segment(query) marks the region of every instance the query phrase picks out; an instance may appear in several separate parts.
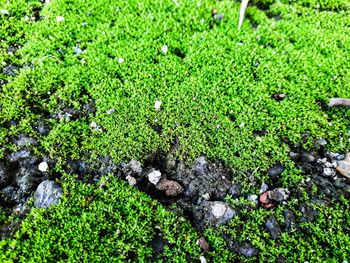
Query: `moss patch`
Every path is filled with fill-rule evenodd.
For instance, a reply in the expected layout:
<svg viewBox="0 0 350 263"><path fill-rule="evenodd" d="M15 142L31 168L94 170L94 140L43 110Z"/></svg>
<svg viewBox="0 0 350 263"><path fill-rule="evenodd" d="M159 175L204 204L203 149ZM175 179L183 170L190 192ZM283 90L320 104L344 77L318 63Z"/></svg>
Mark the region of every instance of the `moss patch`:
<svg viewBox="0 0 350 263"><path fill-rule="evenodd" d="M0 82L0 155L19 149L11 140L12 135L25 134L39 140L33 151L38 156L48 155L62 164L68 159L81 159L92 161L99 157L109 156L116 162L133 158L145 160L149 154L159 150L168 151L176 137L181 143L175 155L189 162L202 154L214 160L220 159L243 175L251 172L260 181L268 180L267 169L276 162L282 162L287 168L281 180L284 187L295 187L303 179L288 156L291 146L299 143L310 149L318 138L324 138L328 140L327 151L345 152L349 147L349 110L344 108L326 108L329 97L347 97L350 91L350 36L349 32L350 14L348 1L313 0L297 1L259 1L262 5L249 6L242 31L236 31L240 3L232 1L124 1L58 0L45 4L35 1L0 1L0 9L8 10L8 14L0 14ZM126 250L115 256L116 260L132 259L130 253L146 260L151 258L151 251L148 245L152 237L153 221L164 225L181 220L168 213L162 218L163 209L141 194L116 181L105 191L64 179L69 194L61 204L46 211L34 209L13 241L1 241L6 250L6 257L31 256L34 261L40 258L48 258L49 244L58 249L52 260L65 256L69 259L105 258L124 246ZM338 222L349 222L344 200L331 208L320 207L323 215L309 227L312 234L285 234L278 245L271 241L266 241L266 232L259 235L255 232L263 222L259 220L272 213L279 217L282 211L247 211L247 224L234 221L221 232L234 238L251 239L253 244L265 252L260 254L262 259L303 255L303 260L327 258L343 259L350 252L336 240L348 241L344 228L338 228ZM162 256L169 257L181 252L179 261L185 259L185 254L198 259L199 252L192 239L187 244L187 238L197 235L185 222L179 229L169 229L168 240L179 237L180 242L164 251ZM108 207L115 207L114 215L119 220L124 217L137 220L140 224L134 233L127 232L126 239L118 243L113 231L131 228L131 222L120 222L116 225L100 225L91 219L102 220ZM210 255L214 259L236 259L237 255L228 251L225 239L208 230L214 247ZM69 121L55 117L64 107L81 111L88 102L95 102L98 111ZM69 243L77 249L69 253L60 224L76 226ZM35 128L38 120L44 120L49 128L48 135L41 135ZM85 206L81 203L86 193L90 193L98 199ZM222 21L213 20L211 13L214 8L225 15ZM113 193L125 198L123 205L129 207L124 214ZM257 192L256 186L246 184L243 191L249 195ZM148 216L149 220L143 221L135 215L134 208ZM273 98L274 94L286 94L281 102ZM104 239L100 235L103 226L110 236ZM153 105L157 99L163 102L158 111ZM323 233L326 226L330 229L328 242ZM87 229L80 220L82 216L91 227ZM164 44L169 48L167 54L162 51ZM94 121L101 129L90 127ZM64 21L57 22L58 15L64 17ZM9 72L9 66L20 69ZM102 247L95 238L107 245ZM142 237L141 230L150 235ZM34 245L38 250L27 250ZM90 242L81 243L88 237ZM242 232L235 232L237 226Z"/></svg>

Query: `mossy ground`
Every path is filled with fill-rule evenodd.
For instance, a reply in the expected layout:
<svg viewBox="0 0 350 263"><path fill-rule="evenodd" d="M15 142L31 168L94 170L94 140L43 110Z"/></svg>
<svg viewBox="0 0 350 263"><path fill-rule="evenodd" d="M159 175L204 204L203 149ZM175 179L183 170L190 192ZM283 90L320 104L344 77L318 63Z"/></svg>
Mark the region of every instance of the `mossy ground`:
<svg viewBox="0 0 350 263"><path fill-rule="evenodd" d="M252 172L259 181L268 181L267 170L275 162L282 162L287 168L282 179L282 185L287 188L294 187L303 179L288 156L290 145L300 143L309 149L318 138L328 139L327 151L346 152L349 148L349 110L324 107L330 97L348 97L350 90L350 14L348 1L315 0L295 1L257 1L257 5L249 7L242 31L236 31L240 3L233 1L132 1L52 0L48 5L35 1L10 1L0 0L0 9L9 10L9 15L0 15L0 63L23 66L16 76L0 75L8 83L1 86L0 103L0 154L17 149L10 139L12 135L25 133L39 140L33 151L40 156L48 155L61 163L69 159L83 159L90 161L102 156L110 156L117 162L134 158L144 161L148 154L160 150L167 151L176 136L180 142L177 156L189 162L202 154L213 160L221 160L241 173ZM177 256L179 262L199 257L199 251L194 241L198 234L185 222L180 221L144 195L113 179L110 188L105 191L66 179L64 184L67 195L62 203L45 211L34 209L14 239L2 241L1 246L6 249L2 259L25 260L56 260L64 255L70 260L96 260L114 256L115 261L131 259L126 246L137 259L151 260L152 255L149 246L156 222L167 229L166 238L176 240L158 259ZM267 232L259 233L265 217L273 213L278 218L282 216L284 205L275 210L242 211L245 220L237 218L218 232L207 230L206 235L213 249L206 257L218 262L237 259L237 255L229 251L218 233L223 232L242 241L249 240L260 249L259 259L275 261L279 257L298 260L349 259L349 235L343 230L349 227L348 200L342 200L332 207L319 207L320 215L317 221L307 226L308 231L287 233L277 242L269 239ZM61 106L78 109L93 100L98 108L96 114L69 121L50 118ZM51 129L47 136L42 136L32 128L37 120L45 120ZM222 21L213 21L210 11L215 8L226 15ZM104 209L112 209L117 221L113 224L106 219ZM121 241L113 233L118 229L128 231L135 226L134 232L128 232ZM259 189L247 183L244 187L245 193L256 194ZM82 205L88 192L97 200L91 205ZM7 49L15 44L23 46L14 55L8 54ZM277 93L286 93L286 98L279 102L270 97ZM27 19L39 9L41 18L38 22ZM102 126L102 132L96 131L88 125L93 121ZM126 211L120 211L119 198L123 198ZM154 107L155 100L163 101L158 112ZM74 53L73 46L77 46L84 51L78 55ZM73 230L71 239L64 229L64 225ZM170 49L166 55L160 50L165 44ZM135 218L136 222L123 222L123 218ZM57 22L56 16L63 16L65 21ZM116 111L111 114L106 113L112 107ZM102 226L107 234L101 238ZM294 199L287 206L293 208ZM105 225L94 224L104 220ZM55 172L62 173L58 165ZM81 220L88 216L86 224Z"/></svg>

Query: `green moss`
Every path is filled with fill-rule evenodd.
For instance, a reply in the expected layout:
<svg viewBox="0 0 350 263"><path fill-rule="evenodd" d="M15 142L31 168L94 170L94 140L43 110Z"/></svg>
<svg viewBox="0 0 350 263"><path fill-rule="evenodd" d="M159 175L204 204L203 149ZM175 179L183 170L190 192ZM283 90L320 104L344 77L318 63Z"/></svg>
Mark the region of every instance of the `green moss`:
<svg viewBox="0 0 350 263"><path fill-rule="evenodd" d="M0 7L9 11L10 15L0 15L0 62L19 66L28 65L14 77L0 73L0 79L9 82L0 88L0 138L1 152L17 150L10 137L23 132L39 140L33 152L39 155L48 155L62 164L67 158L92 160L102 156L111 156L115 163L133 158L145 160L149 154L161 150L167 151L176 137L180 140L177 157L188 162L203 154L214 160L220 159L240 173L236 179L246 183L246 172L253 172L258 182L268 181L267 169L276 162L282 162L287 168L281 180L282 187L295 188L303 178L289 158L290 145L300 143L303 147L312 148L316 139L325 138L329 142L326 151L346 152L350 145L348 133L350 114L348 108L326 108L329 97L347 97L350 91L349 1L323 1L257 1L255 5L249 7L242 31L237 31L239 1L201 1L200 5L195 1L130 1L56 0L44 5L34 1L10 1L0 0ZM24 260L26 255L36 261L64 258L84 260L114 256L116 260L130 259L132 254L146 260L151 258L149 243L153 236L154 221L162 225L168 239L173 241L160 256L168 258L178 255L178 261L184 260L186 254L198 259L199 252L194 243L196 232L186 224L143 195L114 180L106 191L69 180L65 182L68 196L60 205L46 210L34 210L14 239L1 242L7 258ZM282 208L276 211L256 210L243 210L244 219L237 218L221 231L244 242L247 238L262 251L260 258L273 261L279 257L317 261L323 258L344 259L350 251L336 240L347 243L346 227L338 230L336 222L349 222L346 210L347 203L343 201L332 208L322 207L323 213L316 222L307 226L311 234L285 233L279 241L271 241L266 232L260 233L266 216L273 214L280 219L282 215ZM207 257L218 262L238 260L238 255L226 249L224 238L209 229L206 234L213 248ZM90 101L96 102L97 112L72 121L59 120L52 117L63 107L79 110ZM49 123L50 133L43 137L33 129L36 121L45 119ZM226 16L211 26L211 12L215 8ZM248 183L243 185L243 193L256 194L257 187ZM33 16L36 8L42 8L40 21L33 22L25 17ZM109 207L118 222L114 225L105 218ZM286 94L285 100L278 102L270 97L278 92ZM14 55L8 54L7 49L16 44L23 46ZM287 206L297 213L298 200L291 200ZM112 234L118 229L125 232L124 239L119 240ZM92 120L102 127L102 132L96 131L89 126ZM156 100L162 100L162 108L157 111L153 107ZM73 46L79 46L84 52L78 55L74 53ZM300 199L308 203L308 193L301 193ZM161 47L166 44L170 51L166 54L162 54ZM90 194L93 199L86 204L85 196ZM56 16L64 16L64 21L57 23ZM130 232L134 221L138 223L134 232ZM111 114L106 113L112 107L116 111ZM265 135L258 137L259 131L266 131ZM330 240L326 241L323 232L328 234ZM109 237L100 237L105 230ZM181 227L172 229L178 221ZM126 199L121 203L115 196ZM316 238L322 239L322 245L317 243ZM119 63L118 58L123 58L125 63Z"/></svg>
<svg viewBox="0 0 350 263"><path fill-rule="evenodd" d="M153 257L154 261L171 259L175 262L182 262L187 258L199 259L199 248L195 243L197 239L197 234L186 221L177 218L151 199L112 176L102 178L99 187L75 182L75 177L65 177L64 191L66 196L59 204L48 209L34 209L22 224L21 229L16 235L15 239L0 243L2 251L6 251L0 260L11 259L17 262L49 262L65 260L70 262L74 261L85 262L119 262L134 261L149 262ZM166 241L164 251L158 255L153 254L151 243L156 234L156 229L160 229L163 237Z"/></svg>

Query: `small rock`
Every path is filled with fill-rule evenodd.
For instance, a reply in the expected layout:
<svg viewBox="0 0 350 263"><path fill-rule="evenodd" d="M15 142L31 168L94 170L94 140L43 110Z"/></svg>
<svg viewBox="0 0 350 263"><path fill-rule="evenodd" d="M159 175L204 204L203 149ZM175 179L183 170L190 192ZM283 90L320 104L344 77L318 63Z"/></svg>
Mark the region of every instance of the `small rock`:
<svg viewBox="0 0 350 263"><path fill-rule="evenodd" d="M196 243L201 249L203 249L204 252L207 252L210 248L209 244L208 243L204 237L202 237L198 239Z"/></svg>
<svg viewBox="0 0 350 263"><path fill-rule="evenodd" d="M299 153L296 153L291 151L289 154L290 158L294 161L296 162L300 160L300 156L301 157Z"/></svg>
<svg viewBox="0 0 350 263"><path fill-rule="evenodd" d="M108 109L106 113L110 115L111 114L115 112L116 110L113 108L109 109Z"/></svg>
<svg viewBox="0 0 350 263"><path fill-rule="evenodd" d="M148 179L152 184L156 185L159 181L161 178L161 172L157 170L156 170L152 171L152 172L148 174Z"/></svg>
<svg viewBox="0 0 350 263"><path fill-rule="evenodd" d="M102 130L101 126L100 126L94 121L93 120L90 124L90 127L96 131L101 132Z"/></svg>
<svg viewBox="0 0 350 263"><path fill-rule="evenodd" d="M314 163L317 159L313 154L306 152L302 152L301 157L301 161L303 162L310 163Z"/></svg>
<svg viewBox="0 0 350 263"><path fill-rule="evenodd" d="M256 204L258 204L258 196L256 195L249 195L247 198L248 200Z"/></svg>
<svg viewBox="0 0 350 263"><path fill-rule="evenodd" d="M267 192L268 194L268 198L273 201L278 202L286 201L288 199L290 192L289 193L288 189L282 188L277 188L275 189Z"/></svg>
<svg viewBox="0 0 350 263"><path fill-rule="evenodd" d="M336 173L335 169L331 168L324 168L323 171L323 175L327 177L331 177L335 175Z"/></svg>
<svg viewBox="0 0 350 263"><path fill-rule="evenodd" d="M124 61L124 58L118 58L118 62L121 64L124 63L125 59Z"/></svg>
<svg viewBox="0 0 350 263"><path fill-rule="evenodd" d="M39 171L43 172L47 172L49 167L47 162L41 162L38 166Z"/></svg>
<svg viewBox="0 0 350 263"><path fill-rule="evenodd" d="M277 101L281 101L285 99L286 95L287 94L281 93L277 93L273 95L272 94L272 98L276 100Z"/></svg>
<svg viewBox="0 0 350 263"><path fill-rule="evenodd" d="M217 222L217 225L222 225L227 223L236 213L236 211L232 209L230 205L224 202L219 201L216 201L212 202L207 202L208 208L209 208L209 212L208 219L213 221L213 220Z"/></svg>
<svg viewBox="0 0 350 263"><path fill-rule="evenodd" d="M56 19L57 22L61 22L64 21L64 17L62 16L57 16Z"/></svg>
<svg viewBox="0 0 350 263"><path fill-rule="evenodd" d="M165 194L168 196L177 196L182 193L183 193L184 189L183 188L178 182L166 179L162 179L157 183L156 184L156 189L161 191L165 191Z"/></svg>
<svg viewBox="0 0 350 263"><path fill-rule="evenodd" d="M79 55L83 53L83 50L76 46L73 46L73 51L75 55Z"/></svg>
<svg viewBox="0 0 350 263"><path fill-rule="evenodd" d="M238 253L242 255L247 258L249 258L257 255L258 254L258 250L250 244L248 243L246 243L244 244L238 248Z"/></svg>
<svg viewBox="0 0 350 263"><path fill-rule="evenodd" d="M259 198L259 200L264 208L270 208L274 206L272 200L270 200L268 196L268 192L264 192L266 193L262 193Z"/></svg>
<svg viewBox="0 0 350 263"><path fill-rule="evenodd" d="M14 65L8 65L3 68L3 73L6 75L14 77L16 76L18 71L19 71L19 67Z"/></svg>
<svg viewBox="0 0 350 263"><path fill-rule="evenodd" d="M161 108L162 102L158 100L156 100L154 106L155 109L158 110Z"/></svg>
<svg viewBox="0 0 350 263"><path fill-rule="evenodd" d="M337 192L333 185L332 184L329 180L323 177L317 175L313 175L313 179L317 185L319 190L325 195L329 197L333 197L337 196Z"/></svg>
<svg viewBox="0 0 350 263"><path fill-rule="evenodd" d="M44 208L46 208L50 206L58 203L60 199L62 194L62 190L61 186L52 181L46 180L39 184L39 185L34 194L34 203L35 207Z"/></svg>
<svg viewBox="0 0 350 263"><path fill-rule="evenodd" d="M16 145L21 147L22 146L26 146L31 145L36 143L36 141L32 138L28 137L24 135L19 135L14 137L14 141Z"/></svg>
<svg viewBox="0 0 350 263"><path fill-rule="evenodd" d="M210 193L206 193L201 196L207 201L211 200L210 199Z"/></svg>
<svg viewBox="0 0 350 263"><path fill-rule="evenodd" d="M336 169L338 173L347 178L350 179L350 153L347 153L344 160L337 161L337 167Z"/></svg>
<svg viewBox="0 0 350 263"><path fill-rule="evenodd" d="M200 157L198 158L197 158L194 165L192 169L198 176L202 176L207 174L209 170L209 166L208 162L205 157Z"/></svg>
<svg viewBox="0 0 350 263"><path fill-rule="evenodd" d="M9 161L11 162L15 162L20 160L29 158L30 156L30 152L25 150L20 150L22 151L16 151L11 153L9 157Z"/></svg>
<svg viewBox="0 0 350 263"><path fill-rule="evenodd" d="M206 258L204 256L200 256L200 263L207 263Z"/></svg>
<svg viewBox="0 0 350 263"><path fill-rule="evenodd" d="M134 177L130 176L126 176L126 180L128 181L129 185L134 186L137 184L137 181Z"/></svg>
<svg viewBox="0 0 350 263"><path fill-rule="evenodd" d="M213 16L214 20L219 21L223 19L224 18L224 14L214 14Z"/></svg>
<svg viewBox="0 0 350 263"><path fill-rule="evenodd" d="M1 9L0 12L0 14L5 15L10 15L9 11L4 9Z"/></svg>
<svg viewBox="0 0 350 263"><path fill-rule="evenodd" d="M151 246L153 250L153 252L157 254L162 252L166 243L166 241L163 236L161 232L161 229L156 227L155 229L156 233L156 234L151 242Z"/></svg>
<svg viewBox="0 0 350 263"><path fill-rule="evenodd" d="M271 180L276 181L284 171L285 169L285 168L282 164L278 163L273 166L268 170L268 174Z"/></svg>
<svg viewBox="0 0 350 263"><path fill-rule="evenodd" d="M161 51L165 54L169 53L168 52L168 46L167 45L163 45L161 48Z"/></svg>
<svg viewBox="0 0 350 263"><path fill-rule="evenodd" d="M259 193L260 194L266 192L268 189L268 185L264 183L262 183Z"/></svg>
<svg viewBox="0 0 350 263"><path fill-rule="evenodd" d="M295 217L292 211L288 209L285 209L284 211L285 223L284 221L286 230L293 230L293 228L296 224Z"/></svg>
<svg viewBox="0 0 350 263"><path fill-rule="evenodd" d="M275 217L274 216L270 216L267 220L266 222L266 226L270 232L272 239L277 239L279 236L281 232L280 226L279 225Z"/></svg>
<svg viewBox="0 0 350 263"><path fill-rule="evenodd" d="M17 179L17 183L19 187L20 193L22 193L25 195L30 194L33 189L37 184L37 180L30 171L22 167L20 173L23 174L20 178Z"/></svg>
<svg viewBox="0 0 350 263"><path fill-rule="evenodd" d="M135 160L131 160L130 162L125 165L122 169L124 175L129 176L138 176L142 171L141 164L140 162Z"/></svg>
<svg viewBox="0 0 350 263"><path fill-rule="evenodd" d="M346 185L346 181L347 179L345 178L337 178L333 183L334 187L338 188L336 189L341 189L345 191L349 188L350 188L350 187L347 183Z"/></svg>
<svg viewBox="0 0 350 263"><path fill-rule="evenodd" d="M233 196L234 197L239 197L241 195L241 191L242 189L241 185L236 183L237 184L233 184L229 189L229 194Z"/></svg>
<svg viewBox="0 0 350 263"><path fill-rule="evenodd" d="M318 213L316 210L309 206L303 206L301 207L301 211L303 214L303 218L301 218L301 222L308 222L310 223L314 221L315 220Z"/></svg>

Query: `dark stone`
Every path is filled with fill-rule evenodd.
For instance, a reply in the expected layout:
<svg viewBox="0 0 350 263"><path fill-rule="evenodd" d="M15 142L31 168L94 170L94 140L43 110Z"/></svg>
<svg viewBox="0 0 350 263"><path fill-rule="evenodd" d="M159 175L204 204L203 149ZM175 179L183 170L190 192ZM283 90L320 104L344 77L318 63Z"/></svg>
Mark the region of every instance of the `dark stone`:
<svg viewBox="0 0 350 263"><path fill-rule="evenodd" d="M308 222L310 223L314 221L315 220L318 213L318 212L311 207L309 206L303 206L301 207L301 211L303 214L303 218L302 216L301 222Z"/></svg>
<svg viewBox="0 0 350 263"><path fill-rule="evenodd" d="M20 170L20 177L16 180L19 188L19 191L25 195L29 195L39 183L39 179L34 176L34 172L33 174L32 171L22 167Z"/></svg>
<svg viewBox="0 0 350 263"><path fill-rule="evenodd" d="M275 217L274 216L270 216L267 220L266 222L266 226L270 233L272 238L275 239L277 239L279 236L281 232L281 231L280 227Z"/></svg>
<svg viewBox="0 0 350 263"><path fill-rule="evenodd" d="M68 169L69 173L80 175L84 175L88 174L89 169L88 165L85 162L77 160L69 160L68 163Z"/></svg>
<svg viewBox="0 0 350 263"><path fill-rule="evenodd" d="M240 184L236 183L232 185L229 189L229 194L233 197L239 197L241 194L242 188Z"/></svg>
<svg viewBox="0 0 350 263"><path fill-rule="evenodd" d="M11 180L11 175L9 170L7 166L2 162L0 162L0 187L6 186Z"/></svg>
<svg viewBox="0 0 350 263"><path fill-rule="evenodd" d="M313 175L313 177L312 177L314 181L317 185L319 190L325 195L328 197L335 197L337 196L337 192L336 190L330 181L327 179L317 175Z"/></svg>
<svg viewBox="0 0 350 263"><path fill-rule="evenodd" d="M281 101L285 99L286 95L286 94L281 93L277 93L277 94L272 95L272 98L276 100L277 101Z"/></svg>
<svg viewBox="0 0 350 263"><path fill-rule="evenodd" d="M96 105L94 101L92 101L88 103L83 106L83 111L87 113L94 114L95 114L97 109Z"/></svg>
<svg viewBox="0 0 350 263"><path fill-rule="evenodd" d="M339 178L335 180L334 180L333 184L335 188L336 187L338 189L344 189L348 187L347 181L348 180L343 178Z"/></svg>
<svg viewBox="0 0 350 263"><path fill-rule="evenodd" d="M294 161L296 162L300 160L301 155L298 153L292 152L292 150L289 154L290 158Z"/></svg>
<svg viewBox="0 0 350 263"><path fill-rule="evenodd" d="M12 162L16 162L20 160L29 158L30 156L30 152L25 150L20 150L22 151L16 151L11 153L9 157L9 161Z"/></svg>
<svg viewBox="0 0 350 263"><path fill-rule="evenodd" d="M8 65L3 68L3 73L6 75L14 77L16 76L18 71L19 71L19 67L14 65Z"/></svg>
<svg viewBox="0 0 350 263"><path fill-rule="evenodd" d="M24 146L32 145L36 144L36 140L25 135L19 134L21 135L17 135L13 137L13 139L16 145L21 147Z"/></svg>
<svg viewBox="0 0 350 263"><path fill-rule="evenodd" d="M103 158L99 158L97 162L96 160L95 167L97 164L98 168L98 172L100 176L104 175L116 173L118 169L118 166L112 161L110 157L101 157ZM96 169L97 167L95 168L93 165L92 169Z"/></svg>
<svg viewBox="0 0 350 263"><path fill-rule="evenodd" d="M123 165L122 170L125 176L130 176L137 177L141 174L142 170L140 161L132 160L128 163Z"/></svg>
<svg viewBox="0 0 350 263"><path fill-rule="evenodd" d="M201 157L197 159L196 159L195 163L192 169L198 176L206 175L209 171L209 165L205 157Z"/></svg>
<svg viewBox="0 0 350 263"><path fill-rule="evenodd" d="M316 162L317 158L311 153L309 153L304 151L301 153L301 157L300 157L302 162L308 163L312 163Z"/></svg>
<svg viewBox="0 0 350 263"><path fill-rule="evenodd" d="M157 254L161 253L163 251L166 241L163 237L161 232L159 231L161 230L156 229L156 234L152 240L151 242L151 246L153 250L154 253Z"/></svg>
<svg viewBox="0 0 350 263"><path fill-rule="evenodd" d="M242 255L247 258L248 258L258 255L258 253L259 251L254 247L252 245L248 243L245 243L239 247L238 248L238 253Z"/></svg>
<svg viewBox="0 0 350 263"><path fill-rule="evenodd" d="M288 209L285 209L284 212L285 220L284 224L285 222L285 229L288 230L293 230L293 228L296 224L295 217L292 211Z"/></svg>
<svg viewBox="0 0 350 263"><path fill-rule="evenodd" d="M52 181L46 180L39 184L39 185L34 194L34 203L35 207L44 208L46 208L50 206L58 203L60 199L62 194L62 190L61 186Z"/></svg>
<svg viewBox="0 0 350 263"><path fill-rule="evenodd" d="M281 202L287 200L288 196L289 198L289 193L288 189L282 188L274 188L276 189L267 192L268 194L268 198L273 201L277 202Z"/></svg>
<svg viewBox="0 0 350 263"><path fill-rule="evenodd" d="M4 207L11 207L17 204L24 203L25 201L22 195L12 186L8 186L6 187L0 191L0 205L2 205Z"/></svg>
<svg viewBox="0 0 350 263"><path fill-rule="evenodd" d="M273 166L268 170L268 174L271 180L276 181L283 172L284 172L285 168L282 164L278 163Z"/></svg>

